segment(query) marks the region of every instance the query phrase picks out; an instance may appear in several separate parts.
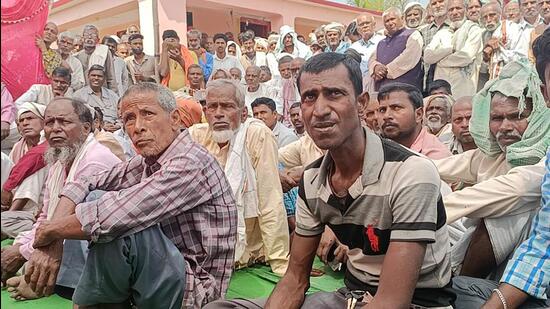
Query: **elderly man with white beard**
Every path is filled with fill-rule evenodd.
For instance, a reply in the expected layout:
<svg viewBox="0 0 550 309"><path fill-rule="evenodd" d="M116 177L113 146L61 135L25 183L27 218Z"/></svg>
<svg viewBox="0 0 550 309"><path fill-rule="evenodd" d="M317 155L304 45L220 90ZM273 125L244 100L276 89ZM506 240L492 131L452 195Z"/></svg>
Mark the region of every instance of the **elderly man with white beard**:
<svg viewBox="0 0 550 309"><path fill-rule="evenodd" d="M523 33L518 24L508 20L501 21L501 10L499 5L495 3L488 3L483 6L481 12L481 23L486 29L483 35L483 60L487 65L488 79L493 79L498 77L502 68L508 63L528 56L528 48L520 43Z"/></svg>
<svg viewBox="0 0 550 309"><path fill-rule="evenodd" d="M80 100L65 98L57 98L48 104L45 112L44 127L45 136L49 146L44 156L46 162L51 165L44 190L44 197L42 210L32 230L19 234L13 245L2 249L1 269L3 281L14 276L25 262L29 261L26 271L41 268L43 276L38 288L23 277L15 277L7 282L13 297L19 300L35 298L51 294L54 289L74 289L77 284L84 264L82 248L86 248L88 244L77 241L57 241L47 246L37 248L33 247L36 232L42 223L60 216L56 211L60 195L65 183L73 181L78 177L85 177L111 168L120 161L110 150L96 141L91 131L93 119L89 108ZM63 262L60 260L63 253ZM37 271L35 275L42 273Z"/></svg>
<svg viewBox="0 0 550 309"><path fill-rule="evenodd" d="M451 140L452 136L450 120L451 120L451 108L454 102L452 98L446 95L433 95L424 99L425 118L424 123L430 133L438 137L440 141L446 144Z"/></svg>
<svg viewBox="0 0 550 309"><path fill-rule="evenodd" d="M404 11L404 15L406 26L411 29L416 29L420 27L422 23L425 13L424 9L420 3L418 2L410 2L405 6Z"/></svg>
<svg viewBox="0 0 550 309"><path fill-rule="evenodd" d="M482 37L482 30L477 24L465 18L466 10L465 4L463 0L449 0L448 9L448 16L451 23L450 28L439 31L424 51L424 61L428 64L436 64L434 75L434 79L442 79L446 80L451 84L452 92L458 96L465 96L472 95L476 93L479 70L481 61Z"/></svg>
<svg viewBox="0 0 550 309"><path fill-rule="evenodd" d="M456 274L480 278L490 275L499 275L516 246L527 237L531 220L539 207L541 194L540 185L544 172L544 163L542 159L550 145L550 110L546 105L540 89L541 84L538 76L531 64L526 60L518 62L512 62L505 66L499 78L488 82L484 89L474 96L472 114L469 130L478 148L440 160L434 160L442 180L451 183L461 182L474 185L444 196L448 224L461 220L468 229L457 244L452 247L452 266Z"/></svg>
<svg viewBox="0 0 550 309"><path fill-rule="evenodd" d="M277 143L271 131L262 121L247 117L248 111L245 105L245 96L240 85L232 81L220 79L208 83L206 90L206 104L203 109L208 123L195 125L188 129L193 139L204 146L218 161L224 169L236 199L238 214L238 229L235 259L237 268L244 267L263 260L269 263L273 272L278 275L283 275L287 268L289 248L289 235L285 209L283 205L283 194L279 178L277 154Z"/></svg>

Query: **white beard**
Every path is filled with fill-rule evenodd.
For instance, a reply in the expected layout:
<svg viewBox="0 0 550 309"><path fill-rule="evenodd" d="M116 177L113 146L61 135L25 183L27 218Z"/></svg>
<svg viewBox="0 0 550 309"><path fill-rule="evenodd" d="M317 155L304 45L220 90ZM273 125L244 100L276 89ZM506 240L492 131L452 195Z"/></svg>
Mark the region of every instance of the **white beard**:
<svg viewBox="0 0 550 309"><path fill-rule="evenodd" d="M451 22L451 25L450 25L452 29L456 30L460 28L464 23L466 20L466 18L463 18L463 19L459 21Z"/></svg>
<svg viewBox="0 0 550 309"><path fill-rule="evenodd" d="M49 147L44 154L44 158L45 162L49 165L54 165L58 160L63 166L67 166L70 163L75 159L78 152L82 146L84 142L80 142L71 146L57 147Z"/></svg>
<svg viewBox="0 0 550 309"><path fill-rule="evenodd" d="M224 130L218 131L212 130L212 138L216 143L221 144L229 142L237 132L239 130L231 130L227 129L229 130Z"/></svg>
<svg viewBox="0 0 550 309"><path fill-rule="evenodd" d="M441 118L437 117L436 116L437 120L431 120L428 118L426 118L426 125L430 130L432 132L439 132L441 129L445 124L442 120Z"/></svg>

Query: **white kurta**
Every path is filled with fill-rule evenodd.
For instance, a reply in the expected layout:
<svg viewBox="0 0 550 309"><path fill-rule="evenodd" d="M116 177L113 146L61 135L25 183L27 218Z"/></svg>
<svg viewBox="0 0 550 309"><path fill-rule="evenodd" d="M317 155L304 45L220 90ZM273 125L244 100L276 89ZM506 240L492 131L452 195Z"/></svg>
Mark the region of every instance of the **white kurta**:
<svg viewBox="0 0 550 309"><path fill-rule="evenodd" d="M476 91L481 60L482 42L482 36L483 30L476 24L468 20L466 20L461 27L453 32L448 29L442 29L437 32L433 39L424 51L424 61L428 64L437 64L434 75L434 80L441 79L448 81L451 85L452 90L454 97L470 96L474 95Z"/></svg>

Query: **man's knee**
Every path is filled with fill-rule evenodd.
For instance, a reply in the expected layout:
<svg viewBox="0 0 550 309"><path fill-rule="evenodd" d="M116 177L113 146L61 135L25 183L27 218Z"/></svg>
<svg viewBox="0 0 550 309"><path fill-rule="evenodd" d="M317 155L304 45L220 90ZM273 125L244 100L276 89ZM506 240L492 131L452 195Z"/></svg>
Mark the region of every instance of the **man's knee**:
<svg viewBox="0 0 550 309"><path fill-rule="evenodd" d="M474 308L480 308L490 296L492 290L498 286L497 283L492 281L464 276L457 276L452 279L453 287L457 296L455 303L455 308L459 309Z"/></svg>

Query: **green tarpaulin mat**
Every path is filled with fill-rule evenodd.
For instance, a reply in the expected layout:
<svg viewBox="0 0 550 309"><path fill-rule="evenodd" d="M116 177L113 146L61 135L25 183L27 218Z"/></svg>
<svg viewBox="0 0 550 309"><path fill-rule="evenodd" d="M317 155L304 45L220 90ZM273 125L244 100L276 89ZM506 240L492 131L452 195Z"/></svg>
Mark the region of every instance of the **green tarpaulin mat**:
<svg viewBox="0 0 550 309"><path fill-rule="evenodd" d="M233 274L227 294L227 298L254 298L267 297L271 292L280 278L273 274L268 266L258 265L237 271ZM5 290L1 291L1 302L2 308L11 309L72 309L72 303L56 295L41 299L19 302L14 300L9 297L9 293ZM317 259L314 264L315 268L325 271L323 276L311 278L311 286L307 293L312 293L322 291L334 291L343 286L343 274L334 272L327 266ZM2 242L2 247L12 244L12 240L6 240Z"/></svg>

